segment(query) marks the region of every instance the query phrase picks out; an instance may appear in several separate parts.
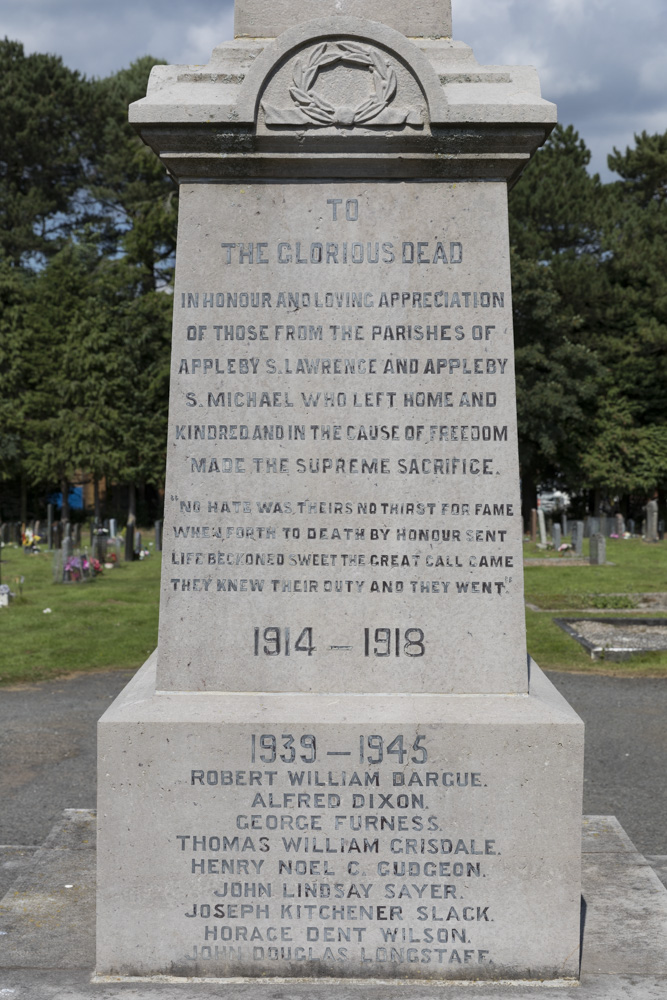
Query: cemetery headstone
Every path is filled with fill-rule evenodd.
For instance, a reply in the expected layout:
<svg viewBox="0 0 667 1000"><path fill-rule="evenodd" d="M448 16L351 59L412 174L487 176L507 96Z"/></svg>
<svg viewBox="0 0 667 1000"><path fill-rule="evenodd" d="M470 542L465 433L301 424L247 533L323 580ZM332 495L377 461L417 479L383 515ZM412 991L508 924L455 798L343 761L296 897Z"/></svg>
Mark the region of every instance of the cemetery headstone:
<svg viewBox="0 0 667 1000"><path fill-rule="evenodd" d="M147 97L131 107L131 120L180 183L164 541L158 649L100 721L97 972L116 976L408 978L490 980L578 977L583 725L535 664L527 669L522 576L522 537L510 294L507 188L556 120L532 70L478 66L470 50L448 39L449 4L436 39L421 0L399 12L401 32L381 22L397 12L378 0L360 0L349 17L350 0L281 3L278 38L275 5L239 0L236 24L251 22L252 41L221 45L207 67L156 67ZM460 82L442 84L446 69Z"/></svg>
<svg viewBox="0 0 667 1000"><path fill-rule="evenodd" d="M110 538L115 538L117 535L117 522L115 518L111 518L109 521L109 534Z"/></svg>
<svg viewBox="0 0 667 1000"><path fill-rule="evenodd" d="M536 544L538 535L538 515L536 509L531 509L531 520L530 529L531 541Z"/></svg>
<svg viewBox="0 0 667 1000"><path fill-rule="evenodd" d="M561 517L561 532L563 537L568 534L568 518L564 513Z"/></svg>
<svg viewBox="0 0 667 1000"><path fill-rule="evenodd" d="M136 531L135 535L134 546L134 551L137 555L141 553L142 549L142 536L141 531Z"/></svg>
<svg viewBox="0 0 667 1000"><path fill-rule="evenodd" d="M94 556L100 563L104 563L107 557L108 537L105 529L97 529L94 536L94 542L92 551Z"/></svg>
<svg viewBox="0 0 667 1000"><path fill-rule="evenodd" d="M571 529L572 533L572 543L575 555L580 556L583 554L584 526L584 522L580 520L574 522Z"/></svg>
<svg viewBox="0 0 667 1000"><path fill-rule="evenodd" d="M590 537L589 559L590 565L605 565L606 561L606 538L600 533L596 533Z"/></svg>
<svg viewBox="0 0 667 1000"><path fill-rule="evenodd" d="M657 500L650 500L646 506L646 525L645 538L647 542L658 542L658 504Z"/></svg>
<svg viewBox="0 0 667 1000"><path fill-rule="evenodd" d="M156 551L162 551L162 520L155 520L155 547Z"/></svg>
<svg viewBox="0 0 667 1000"><path fill-rule="evenodd" d="M601 519L596 516L591 516L585 519L585 533L584 537L592 537L592 535L599 533L601 529Z"/></svg>
<svg viewBox="0 0 667 1000"><path fill-rule="evenodd" d="M547 543L547 535L544 511L539 507L537 511L540 544L545 547Z"/></svg>
<svg viewBox="0 0 667 1000"><path fill-rule="evenodd" d="M552 526L552 543L555 550L559 551L562 539L561 536L561 526L555 522Z"/></svg>
<svg viewBox="0 0 667 1000"><path fill-rule="evenodd" d="M125 550L124 557L125 561L133 561L135 552L134 535L135 529L133 523L128 523L126 527L125 542Z"/></svg>
<svg viewBox="0 0 667 1000"><path fill-rule="evenodd" d="M619 537L623 537L626 531L626 527L623 515L620 513L616 513L614 520L614 533Z"/></svg>

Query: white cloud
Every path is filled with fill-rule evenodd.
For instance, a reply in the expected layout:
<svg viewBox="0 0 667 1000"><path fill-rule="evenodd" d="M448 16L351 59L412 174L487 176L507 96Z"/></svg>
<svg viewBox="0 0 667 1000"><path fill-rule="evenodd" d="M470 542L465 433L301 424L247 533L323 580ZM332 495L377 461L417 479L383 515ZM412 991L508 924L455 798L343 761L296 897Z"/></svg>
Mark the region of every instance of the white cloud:
<svg viewBox="0 0 667 1000"><path fill-rule="evenodd" d="M544 97L558 102L560 121L574 124L593 152L594 168L609 180L605 158L614 146L632 144L634 131L663 131L667 130L667 21L664 0L635 0L629 5L616 0L453 0L454 37L471 44L480 63L528 64L538 67Z"/></svg>
<svg viewBox="0 0 667 1000"><path fill-rule="evenodd" d="M184 43L177 58L177 62L190 63L197 63L208 62L212 51L216 45L233 37L233 11L229 10L216 18L206 23L188 27Z"/></svg>

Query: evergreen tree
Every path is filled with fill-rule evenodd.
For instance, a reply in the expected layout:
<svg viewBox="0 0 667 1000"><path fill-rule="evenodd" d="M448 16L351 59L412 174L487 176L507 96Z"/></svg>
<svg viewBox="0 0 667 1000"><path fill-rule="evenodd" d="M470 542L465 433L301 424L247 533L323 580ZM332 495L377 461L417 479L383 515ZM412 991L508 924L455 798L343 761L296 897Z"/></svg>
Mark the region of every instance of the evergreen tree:
<svg viewBox="0 0 667 1000"><path fill-rule="evenodd" d="M600 308L605 296L605 277L602 268L601 235L606 203L598 176L590 177L586 169L591 155L573 128L557 126L544 147L539 151L510 195L510 239L512 247L513 296L517 376L517 398L523 515L526 521L537 502L537 486L550 483L575 488L581 484L580 457L595 410L602 369L594 348Z"/></svg>
<svg viewBox="0 0 667 1000"><path fill-rule="evenodd" d="M41 54L25 55L22 43L5 38L0 43L0 184L0 255L15 265L33 266L58 249L71 226L78 209L77 201L85 180L86 164L93 154L93 139L89 126L93 110L93 93L91 85L75 71L68 70L57 56Z"/></svg>
<svg viewBox="0 0 667 1000"><path fill-rule="evenodd" d="M601 407L592 440L581 462L591 486L623 493L640 492L650 496L657 487L667 487L667 400L664 389L667 378L667 135L642 135L635 137L635 146L621 154L617 149L609 158L609 166L623 179L608 186L611 207L605 233L605 268L610 292L598 349L606 364Z"/></svg>

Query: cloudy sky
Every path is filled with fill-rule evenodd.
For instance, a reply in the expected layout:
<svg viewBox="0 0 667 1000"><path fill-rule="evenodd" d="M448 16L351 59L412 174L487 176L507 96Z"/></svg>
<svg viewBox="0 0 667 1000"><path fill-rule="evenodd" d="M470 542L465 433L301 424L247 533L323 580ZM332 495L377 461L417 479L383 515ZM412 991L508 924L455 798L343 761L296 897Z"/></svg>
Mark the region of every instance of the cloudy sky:
<svg viewBox="0 0 667 1000"><path fill-rule="evenodd" d="M614 146L624 149L637 131L667 132L667 0L514 0L453 0L454 37L472 45L479 63L522 63L536 65L541 73L543 96L558 103L561 122L574 124L593 153L592 167L610 180L605 158ZM67 65L90 75L103 76L128 65L132 60L148 53L172 63L206 63L214 45L233 36L232 0L35 0L0 0L0 35L23 41L26 50L59 53Z"/></svg>

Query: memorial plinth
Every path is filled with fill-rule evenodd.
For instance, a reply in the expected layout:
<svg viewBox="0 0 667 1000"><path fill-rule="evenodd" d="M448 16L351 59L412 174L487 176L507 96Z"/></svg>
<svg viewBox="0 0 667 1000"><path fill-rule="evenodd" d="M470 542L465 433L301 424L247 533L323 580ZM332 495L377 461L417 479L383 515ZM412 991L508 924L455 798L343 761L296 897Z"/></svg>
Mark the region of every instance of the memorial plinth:
<svg viewBox="0 0 667 1000"><path fill-rule="evenodd" d="M449 40L449 11L428 5L382 14L367 0L367 20L345 13L309 21L290 4L237 7L237 35L260 35L220 45L206 67L155 67L147 97L130 108L131 120L180 184L159 648L100 722L98 974L114 975L560 980L578 975L583 725L526 654L506 190L556 121L531 68L478 66L469 48Z"/></svg>

